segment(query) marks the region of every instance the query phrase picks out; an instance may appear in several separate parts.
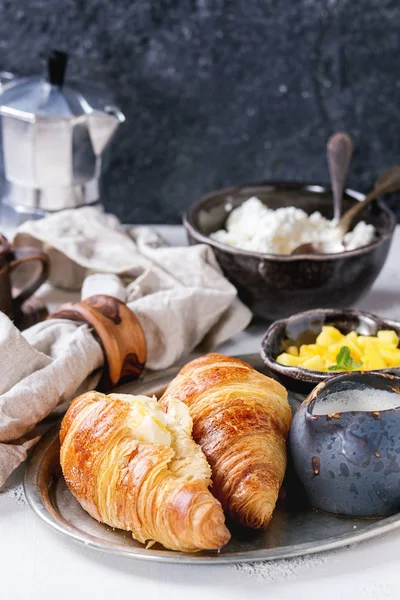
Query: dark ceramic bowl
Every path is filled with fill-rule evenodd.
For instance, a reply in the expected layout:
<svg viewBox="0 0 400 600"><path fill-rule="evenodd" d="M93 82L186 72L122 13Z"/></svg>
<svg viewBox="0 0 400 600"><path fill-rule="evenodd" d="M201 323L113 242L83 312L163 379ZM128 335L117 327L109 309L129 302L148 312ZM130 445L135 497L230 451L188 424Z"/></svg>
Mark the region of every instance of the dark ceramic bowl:
<svg viewBox="0 0 400 600"><path fill-rule="evenodd" d="M368 291L381 270L387 257L396 223L395 215L380 200L363 211L359 218L375 226L378 238L367 246L337 254L311 255L284 255L264 254L236 249L213 240L208 235L223 228L230 211L252 196L256 196L272 209L292 205L304 209L308 214L318 210L327 218L333 218L331 192L323 186L300 183L267 182L262 184L249 185L224 189L205 196L188 211L183 220L191 244L204 243L212 247L217 260L226 276L237 289L240 297L250 308L256 316L272 320L290 315L295 310L305 310L318 307L348 307ZM344 199L344 211L356 201L364 199L364 195L347 189Z"/></svg>
<svg viewBox="0 0 400 600"><path fill-rule="evenodd" d="M357 373L353 372L335 377L318 385L300 407L295 415L290 432L289 441L290 454L294 469L303 486L310 504L314 508L332 513L353 517L382 517L398 512L400 507L400 377L369 372ZM328 406L325 402L332 402L332 393L339 394L344 399L343 410L332 413L333 405ZM376 390L387 391L389 400L381 398L371 399L369 409L361 409L360 402L364 405ZM356 410L351 411L349 400L355 392L360 394Z"/></svg>
<svg viewBox="0 0 400 600"><path fill-rule="evenodd" d="M336 376L338 372L333 373L309 370L301 367L287 367L276 362L276 357L290 346L294 345L298 347L302 344L314 343L323 325L331 325L336 327L344 334L354 331L362 335L376 335L380 329L394 329L400 338L400 322L384 319L372 314L363 311L327 309L317 309L296 314L291 317L277 321L269 327L261 343L261 356L265 364L287 388L295 392L308 393L319 383ZM375 371L371 373L392 373L400 375L400 367Z"/></svg>

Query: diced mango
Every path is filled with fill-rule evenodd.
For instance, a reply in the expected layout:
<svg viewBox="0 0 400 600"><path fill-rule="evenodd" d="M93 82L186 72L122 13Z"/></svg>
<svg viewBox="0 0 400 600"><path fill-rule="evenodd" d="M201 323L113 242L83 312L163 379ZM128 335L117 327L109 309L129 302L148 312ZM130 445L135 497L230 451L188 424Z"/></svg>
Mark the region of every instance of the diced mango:
<svg viewBox="0 0 400 600"><path fill-rule="evenodd" d="M304 344L299 347L291 346L275 360L281 364L287 366L301 366L312 370L327 371L329 367L335 365L339 362L340 367L347 370L377 370L391 367L400 366L400 358L399 337L394 330L380 330L376 336L370 336L358 335L355 330L344 336L337 328L324 325L314 344ZM346 361L340 352L343 347L349 348L351 361L348 355Z"/></svg>
<svg viewBox="0 0 400 600"><path fill-rule="evenodd" d="M322 326L322 331L326 332L329 335L335 340L338 341L342 339L344 337L340 330L333 326L326 325L328 326Z"/></svg>
<svg viewBox="0 0 400 600"><path fill-rule="evenodd" d="M338 342L329 346L322 355L324 358L328 360L330 365L332 365L336 363L336 358L342 347L347 346L349 345L347 344L346 344L345 340Z"/></svg>
<svg viewBox="0 0 400 600"><path fill-rule="evenodd" d="M321 332L318 336L316 340L316 344L324 346L329 346L341 340L344 336L339 330L334 327L330 326L323 326Z"/></svg>
<svg viewBox="0 0 400 600"><path fill-rule="evenodd" d="M342 347L347 345L345 339L344 339L340 341L332 344L328 347L327 351L331 354L333 354L336 358L337 353L339 352Z"/></svg>
<svg viewBox="0 0 400 600"><path fill-rule="evenodd" d="M362 365L362 370L366 370L365 371L369 370L373 370L373 367L370 362L367 356L365 355L363 355L361 359Z"/></svg>
<svg viewBox="0 0 400 600"><path fill-rule="evenodd" d="M358 343L360 347L360 348L364 349L365 348L367 344L371 344L379 346L381 342L380 342L378 338L373 336L368 336L360 335L358 338Z"/></svg>
<svg viewBox="0 0 400 600"><path fill-rule="evenodd" d="M316 344L309 344L307 345L303 344L300 348L299 352L299 356L304 358L309 357L309 358L314 356L317 354L322 354L322 353L325 349L320 346Z"/></svg>
<svg viewBox="0 0 400 600"><path fill-rule="evenodd" d="M381 356L383 357L390 367L393 366L400 366L400 349L396 348L381 347L380 352Z"/></svg>
<svg viewBox="0 0 400 600"><path fill-rule="evenodd" d="M357 343L359 337L356 331L352 331L346 335L345 336L346 339L351 340L355 343Z"/></svg>
<svg viewBox="0 0 400 600"><path fill-rule="evenodd" d="M343 346L348 346L350 350L351 355L354 360L359 361L361 360L362 352L357 342L357 336L356 332L350 332L352 333L346 335L344 340L343 342Z"/></svg>
<svg viewBox="0 0 400 600"><path fill-rule="evenodd" d="M329 367L333 365L337 361L325 358L324 357L325 370L329 370Z"/></svg>
<svg viewBox="0 0 400 600"><path fill-rule="evenodd" d="M276 361L280 364L284 365L285 366L299 366L300 362L301 362L299 358L287 353L282 353L277 357Z"/></svg>
<svg viewBox="0 0 400 600"><path fill-rule="evenodd" d="M384 344L387 345L393 345L396 349L399 343L399 338L395 331L391 330L380 330L377 334L378 339Z"/></svg>
<svg viewBox="0 0 400 600"><path fill-rule="evenodd" d="M316 355L315 357L309 358L303 362L301 366L307 369L318 371L325 371L326 367L322 359L319 355Z"/></svg>
<svg viewBox="0 0 400 600"><path fill-rule="evenodd" d="M333 344L336 341L325 332L323 330L318 336L316 340L316 343L321 346L328 347Z"/></svg>
<svg viewBox="0 0 400 600"><path fill-rule="evenodd" d="M296 356L297 356L299 355L299 351L297 347L295 346L292 346L288 347L286 352L291 355Z"/></svg>
<svg viewBox="0 0 400 600"><path fill-rule="evenodd" d="M384 359L382 357L379 352L379 348L376 347L375 343L368 339L365 342L365 351L363 363L367 363L369 365L368 368L373 370L386 368L386 364Z"/></svg>

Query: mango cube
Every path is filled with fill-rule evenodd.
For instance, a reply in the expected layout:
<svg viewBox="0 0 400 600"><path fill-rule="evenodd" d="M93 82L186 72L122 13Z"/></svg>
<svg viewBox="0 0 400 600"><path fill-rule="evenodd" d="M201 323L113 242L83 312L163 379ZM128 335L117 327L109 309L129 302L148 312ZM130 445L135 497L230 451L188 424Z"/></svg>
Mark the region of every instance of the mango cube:
<svg viewBox="0 0 400 600"><path fill-rule="evenodd" d="M386 364L384 359L382 357L379 352L379 348L376 347L375 343L368 339L365 342L365 353L363 357L365 359L362 361L368 364L368 368L373 370L382 369L386 368Z"/></svg>
<svg viewBox="0 0 400 600"><path fill-rule="evenodd" d="M287 353L294 356L298 356L299 355L299 351L297 347L295 346L291 346L287 348Z"/></svg>
<svg viewBox="0 0 400 600"><path fill-rule="evenodd" d="M307 369L318 371L325 371L326 369L325 363L323 362L322 358L318 355L316 355L315 357L309 358L303 362L301 366Z"/></svg>
<svg viewBox="0 0 400 600"><path fill-rule="evenodd" d="M396 348L391 348L383 347L379 350L381 355L385 360L388 364L389 367L396 366L400 366L400 349Z"/></svg>
<svg viewBox="0 0 400 600"><path fill-rule="evenodd" d="M377 337L360 335L358 338L358 344L363 350L368 344L372 344L378 346L381 344L381 343Z"/></svg>
<svg viewBox="0 0 400 600"><path fill-rule="evenodd" d="M391 330L380 330L377 334L378 339L384 344L387 345L393 345L396 349L399 343L399 338L395 331Z"/></svg>
<svg viewBox="0 0 400 600"><path fill-rule="evenodd" d="M277 357L276 361L280 364L286 366L299 366L300 362L301 362L300 358L299 358L287 353L282 353Z"/></svg>
<svg viewBox="0 0 400 600"><path fill-rule="evenodd" d="M335 343L340 341L344 336L339 330L334 327L330 326L323 326L321 332L318 336L316 340L316 344L321 345L327 347Z"/></svg>
<svg viewBox="0 0 400 600"><path fill-rule="evenodd" d="M348 346L349 347L352 358L357 362L361 360L362 352L357 342L357 335L355 332L351 332L351 333L346 335L342 345L344 346Z"/></svg>
<svg viewBox="0 0 400 600"><path fill-rule="evenodd" d="M346 335L345 338L354 342L355 343L357 343L359 335L354 331L352 331Z"/></svg>
<svg viewBox="0 0 400 600"><path fill-rule="evenodd" d="M316 354L320 354L325 350L316 344L304 344L300 347L299 354L300 357L309 358L313 357Z"/></svg>

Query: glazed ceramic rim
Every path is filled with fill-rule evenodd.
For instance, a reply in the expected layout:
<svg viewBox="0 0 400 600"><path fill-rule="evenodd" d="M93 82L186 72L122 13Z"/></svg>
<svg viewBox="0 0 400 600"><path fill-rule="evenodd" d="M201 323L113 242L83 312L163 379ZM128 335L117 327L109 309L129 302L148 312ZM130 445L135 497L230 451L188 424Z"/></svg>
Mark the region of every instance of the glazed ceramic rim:
<svg viewBox="0 0 400 600"><path fill-rule="evenodd" d="M352 371L340 372L340 374L329 377L325 380L320 382L308 395L304 401L306 408L307 417L310 417L314 419L322 417L329 418L331 413L314 415L313 410L318 399L318 396L321 391L325 389L329 389L342 381L351 380L351 375L356 375L363 379L367 380L373 377L381 378L387 381L387 391L389 391L390 386L389 382L400 384L400 376L395 374L389 373L382 370L370 370L368 371ZM355 414L362 413L370 414L383 413L388 413L400 410L400 387L398 393L391 389L391 393L396 393L399 397L399 406L394 408L382 409L364 411L360 410L344 411L335 411L334 415L343 415L349 413Z"/></svg>
<svg viewBox="0 0 400 600"><path fill-rule="evenodd" d="M253 252L229 246L212 239L200 231L194 223L194 217L207 202L219 195L229 195L233 196L245 188L268 187L290 191L301 190L309 191L316 194L329 191L329 186L313 182L289 181L271 181L259 183L250 183L216 190L204 196L194 203L191 207L183 216L183 225L188 232L197 242L204 243L228 254L280 262L294 262L307 260L314 261L337 260L344 258L363 255L377 248L392 236L397 222L396 217L392 210L380 199L376 201L381 211L389 217L389 223L387 231L379 236L376 240L364 246L351 250L346 250L342 252L311 255L307 254L287 255ZM365 199L365 195L358 191L346 188L345 193L355 200L361 201Z"/></svg>
<svg viewBox="0 0 400 600"><path fill-rule="evenodd" d="M260 353L262 359L266 367L270 369L273 373L287 377L293 380L305 383L316 384L323 382L341 375L348 374L348 371L336 371L332 373L324 371L317 371L297 366L295 367L282 365L278 363L267 348L273 343L280 334L282 329L286 329L287 321L297 318L309 318L315 315L335 316L339 313L351 317L363 317L377 323L381 323L386 327L400 329L400 321L382 318L377 315L365 311L361 311L350 309L340 309L328 308L326 309L317 309L296 313L286 318L275 321L269 326L265 333L261 342ZM400 371L400 367L394 367L390 368L365 371L365 373L382 374L393 374L398 377Z"/></svg>

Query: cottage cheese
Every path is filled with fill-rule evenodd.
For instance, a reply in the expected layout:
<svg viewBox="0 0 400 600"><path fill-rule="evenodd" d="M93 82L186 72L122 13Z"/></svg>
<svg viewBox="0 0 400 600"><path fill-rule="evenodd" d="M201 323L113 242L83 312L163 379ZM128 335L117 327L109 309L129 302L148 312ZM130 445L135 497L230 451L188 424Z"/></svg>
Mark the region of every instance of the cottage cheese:
<svg viewBox="0 0 400 600"><path fill-rule="evenodd" d="M273 210L264 205L257 197L252 197L231 212L226 223L226 229L217 231L210 236L213 240L244 250L262 253L289 254L297 247L303 243L318 242L326 243L328 252L336 253L357 248L368 244L374 239L375 233L374 227L362 221L357 224L352 231L345 235L344 240L340 240L335 229L336 221L324 218L319 211L309 215L301 209L291 206Z"/></svg>

